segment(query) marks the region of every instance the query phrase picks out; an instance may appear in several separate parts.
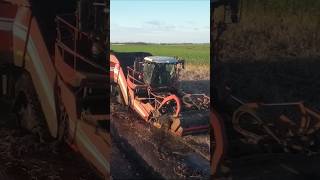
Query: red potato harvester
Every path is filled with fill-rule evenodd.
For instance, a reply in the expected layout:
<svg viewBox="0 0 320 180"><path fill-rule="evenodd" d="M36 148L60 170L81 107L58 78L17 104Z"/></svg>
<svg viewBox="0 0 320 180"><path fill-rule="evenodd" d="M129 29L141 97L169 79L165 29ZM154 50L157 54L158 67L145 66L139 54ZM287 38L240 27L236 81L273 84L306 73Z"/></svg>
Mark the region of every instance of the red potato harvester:
<svg viewBox="0 0 320 180"><path fill-rule="evenodd" d="M140 58L131 58L129 66L125 67L120 63L128 64L128 58L121 59L121 55L117 56L117 53L110 53L110 73L112 85L112 92L117 96L120 102L133 109L141 118L159 128L165 128L174 134L180 136L193 133L203 132L209 130L209 114L208 110L210 102L210 98L204 94L188 94L179 89L179 75L184 66L184 60L179 60L178 58L161 56L147 56ZM127 72L122 71L126 68Z"/></svg>

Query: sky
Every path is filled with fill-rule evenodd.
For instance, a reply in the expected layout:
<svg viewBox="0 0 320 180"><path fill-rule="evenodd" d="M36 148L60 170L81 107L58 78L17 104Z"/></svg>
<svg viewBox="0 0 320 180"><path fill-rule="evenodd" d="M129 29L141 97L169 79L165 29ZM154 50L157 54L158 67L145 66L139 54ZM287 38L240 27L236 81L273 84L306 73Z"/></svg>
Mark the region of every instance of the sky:
<svg viewBox="0 0 320 180"><path fill-rule="evenodd" d="M132 42L163 43L210 43L210 0L110 0L110 33L111 43Z"/></svg>

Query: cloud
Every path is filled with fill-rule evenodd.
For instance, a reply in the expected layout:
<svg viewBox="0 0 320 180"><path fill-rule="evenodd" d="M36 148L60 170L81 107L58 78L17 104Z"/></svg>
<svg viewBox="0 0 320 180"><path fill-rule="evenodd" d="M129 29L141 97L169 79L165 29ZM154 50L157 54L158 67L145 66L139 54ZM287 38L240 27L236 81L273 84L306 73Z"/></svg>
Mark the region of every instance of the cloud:
<svg viewBox="0 0 320 180"><path fill-rule="evenodd" d="M172 31L177 29L178 28L174 25L166 25L164 26L163 26L162 30L169 31L169 30Z"/></svg>
<svg viewBox="0 0 320 180"><path fill-rule="evenodd" d="M210 33L206 31L197 31L196 35L194 31L161 31L155 32L157 31L142 30L138 30L130 29L132 30L126 32L124 31L116 31L113 33L111 33L111 42L144 42L165 43L208 43L210 40Z"/></svg>
<svg viewBox="0 0 320 180"><path fill-rule="evenodd" d="M145 31L154 32L169 31L173 31L177 29L177 26L173 24L169 24L158 20L152 20L148 21L145 21L144 25L143 26L143 30Z"/></svg>
<svg viewBox="0 0 320 180"><path fill-rule="evenodd" d="M183 22L186 24L195 24L197 22L193 20L187 20Z"/></svg>
<svg viewBox="0 0 320 180"><path fill-rule="evenodd" d="M161 22L157 20L149 20L151 21L147 21L144 23L155 26L160 26L161 24Z"/></svg>
<svg viewBox="0 0 320 180"><path fill-rule="evenodd" d="M191 24L189 26L182 24L177 24L163 23L160 21L146 21L141 24L134 25L112 23L110 28L111 32L110 37L111 35L111 42L154 42L158 43L191 42L198 43L209 42L209 34L210 34L209 30L203 26L198 27Z"/></svg>

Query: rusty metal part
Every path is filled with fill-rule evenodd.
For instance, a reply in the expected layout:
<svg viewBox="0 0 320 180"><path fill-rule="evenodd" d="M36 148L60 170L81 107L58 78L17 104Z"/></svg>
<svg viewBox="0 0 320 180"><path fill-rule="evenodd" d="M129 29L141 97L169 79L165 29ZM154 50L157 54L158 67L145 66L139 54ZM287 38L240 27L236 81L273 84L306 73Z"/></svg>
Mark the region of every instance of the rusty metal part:
<svg viewBox="0 0 320 180"><path fill-rule="evenodd" d="M183 96L182 97L182 102L183 102L185 107L189 108L193 108L195 107L200 110L205 109L209 109L210 103L210 97L205 94L191 94L183 92L182 91Z"/></svg>
<svg viewBox="0 0 320 180"><path fill-rule="evenodd" d="M214 137L214 138L210 141L215 143L215 145L214 146L212 142L211 145L211 174L216 174L219 170L219 168L222 162L227 150L227 137L225 132L224 123L216 111L212 110L210 116L210 122Z"/></svg>
<svg viewBox="0 0 320 180"><path fill-rule="evenodd" d="M240 107L234 112L232 120L233 124L235 130L245 137L248 143L258 144L260 142L267 139L272 139L283 147L284 151L289 151L293 150L306 152L310 153L311 151L309 148L313 143L312 135L320 129L319 125L320 121L320 114L312 109L307 107L301 102L296 102L292 103L275 103L271 104L257 103L251 103L245 104ZM257 129L262 128L263 129L259 133L255 132L257 130L250 130L242 124L248 122ZM297 113L290 116L288 112ZM271 114L275 114L275 116L269 117L266 117ZM250 123L248 115L253 119Z"/></svg>

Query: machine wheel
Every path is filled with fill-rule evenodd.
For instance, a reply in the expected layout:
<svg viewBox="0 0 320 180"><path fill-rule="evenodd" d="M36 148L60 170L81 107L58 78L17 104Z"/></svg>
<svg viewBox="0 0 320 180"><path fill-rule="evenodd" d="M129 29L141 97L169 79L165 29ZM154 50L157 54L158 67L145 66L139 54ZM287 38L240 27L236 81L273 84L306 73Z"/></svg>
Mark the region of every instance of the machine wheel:
<svg viewBox="0 0 320 180"><path fill-rule="evenodd" d="M32 81L29 75L23 73L20 77L16 83L15 90L15 96L16 96L14 105L13 110L17 114L19 125L24 129L30 132L39 136L41 142L47 142L53 139L50 133L39 101L37 94L34 89Z"/></svg>

